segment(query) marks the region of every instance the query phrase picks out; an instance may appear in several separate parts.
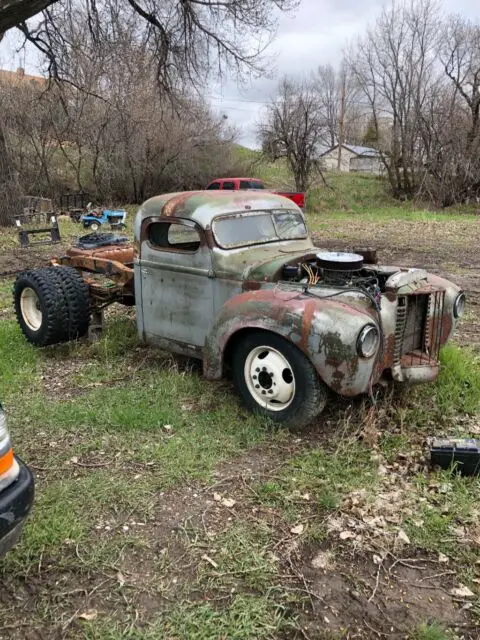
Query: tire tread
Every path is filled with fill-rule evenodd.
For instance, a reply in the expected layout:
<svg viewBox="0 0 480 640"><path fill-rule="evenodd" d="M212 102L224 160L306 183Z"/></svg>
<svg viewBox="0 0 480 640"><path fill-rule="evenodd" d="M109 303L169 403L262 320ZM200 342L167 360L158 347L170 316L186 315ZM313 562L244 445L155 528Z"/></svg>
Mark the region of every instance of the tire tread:
<svg viewBox="0 0 480 640"><path fill-rule="evenodd" d="M244 404L251 410L268 416L275 421L280 422L288 426L303 427L312 422L324 409L327 399L327 391L312 363L296 346L278 334L267 331L255 330L243 337L235 347L232 356L232 371L234 384ZM270 346L282 352L292 365L292 369L299 369L294 372L297 385L300 389L299 398L283 411L278 412L270 411L259 406L249 391L245 381L244 366L247 355L254 348L261 345Z"/></svg>

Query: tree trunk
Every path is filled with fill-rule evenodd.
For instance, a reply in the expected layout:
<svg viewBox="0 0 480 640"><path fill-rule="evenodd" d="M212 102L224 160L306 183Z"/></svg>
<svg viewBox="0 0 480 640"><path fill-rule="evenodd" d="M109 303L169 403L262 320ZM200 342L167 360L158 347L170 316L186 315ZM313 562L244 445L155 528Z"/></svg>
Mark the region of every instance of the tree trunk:
<svg viewBox="0 0 480 640"><path fill-rule="evenodd" d="M20 188L7 151L5 137L2 124L0 121L0 226L8 226L13 224L14 220L14 216L22 211L20 197Z"/></svg>
<svg viewBox="0 0 480 640"><path fill-rule="evenodd" d="M50 5L55 3L58 0L0 0L0 41L5 31L16 26L22 22L42 11Z"/></svg>

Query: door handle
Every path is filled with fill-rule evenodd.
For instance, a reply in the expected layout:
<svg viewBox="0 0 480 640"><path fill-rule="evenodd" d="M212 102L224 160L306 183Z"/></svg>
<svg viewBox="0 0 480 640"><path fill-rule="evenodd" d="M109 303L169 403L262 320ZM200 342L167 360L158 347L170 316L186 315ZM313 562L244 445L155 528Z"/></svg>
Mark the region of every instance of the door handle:
<svg viewBox="0 0 480 640"><path fill-rule="evenodd" d="M142 276L144 279L148 276L150 275L150 271L148 269L144 268L142 268L141 271Z"/></svg>

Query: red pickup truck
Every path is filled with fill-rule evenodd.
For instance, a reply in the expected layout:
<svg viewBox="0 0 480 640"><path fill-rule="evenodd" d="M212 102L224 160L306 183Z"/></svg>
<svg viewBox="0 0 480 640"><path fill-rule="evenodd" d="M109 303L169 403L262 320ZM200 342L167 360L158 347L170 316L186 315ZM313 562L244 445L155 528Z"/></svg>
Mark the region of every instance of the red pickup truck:
<svg viewBox="0 0 480 640"><path fill-rule="evenodd" d="M265 189L264 183L260 180L255 178L220 178L214 180L207 185L206 190L254 190ZM286 192L272 191L272 193L283 196L293 201L303 211L305 207L305 194L301 192Z"/></svg>

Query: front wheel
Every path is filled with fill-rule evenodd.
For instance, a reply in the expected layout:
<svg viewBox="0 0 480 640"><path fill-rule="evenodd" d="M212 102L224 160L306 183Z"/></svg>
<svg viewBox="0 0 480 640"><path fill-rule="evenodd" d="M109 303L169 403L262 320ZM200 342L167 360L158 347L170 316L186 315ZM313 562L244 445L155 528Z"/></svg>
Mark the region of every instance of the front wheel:
<svg viewBox="0 0 480 640"><path fill-rule="evenodd" d="M98 231L100 227L100 223L94 221L89 224L89 229L94 232Z"/></svg>
<svg viewBox="0 0 480 640"><path fill-rule="evenodd" d="M326 389L312 364L304 354L294 345L278 335L261 331L255 331L242 338L234 348L232 360L232 371L234 384L239 395L249 409L267 416L273 420L288 426L301 427L309 423L323 411L327 398Z"/></svg>

